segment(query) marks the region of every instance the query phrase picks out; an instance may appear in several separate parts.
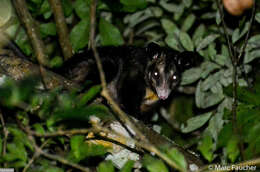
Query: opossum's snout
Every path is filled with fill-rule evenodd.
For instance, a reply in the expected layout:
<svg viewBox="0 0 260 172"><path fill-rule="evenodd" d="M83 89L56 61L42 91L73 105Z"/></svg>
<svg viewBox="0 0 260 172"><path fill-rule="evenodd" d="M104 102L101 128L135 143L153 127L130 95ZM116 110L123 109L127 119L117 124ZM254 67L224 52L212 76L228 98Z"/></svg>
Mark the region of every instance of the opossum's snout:
<svg viewBox="0 0 260 172"><path fill-rule="evenodd" d="M171 89L165 86L159 86L161 87L156 87L156 91L159 98L159 99L166 100L169 96L171 92Z"/></svg>

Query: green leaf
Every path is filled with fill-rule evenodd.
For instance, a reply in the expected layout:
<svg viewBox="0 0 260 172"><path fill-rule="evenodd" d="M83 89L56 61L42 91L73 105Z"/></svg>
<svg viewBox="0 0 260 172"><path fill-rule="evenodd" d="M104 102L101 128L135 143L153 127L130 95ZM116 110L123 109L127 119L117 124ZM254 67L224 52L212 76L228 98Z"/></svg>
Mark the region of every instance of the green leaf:
<svg viewBox="0 0 260 172"><path fill-rule="evenodd" d="M52 13L51 7L50 6L48 0L44 0L40 8L40 14L43 14L44 18L45 19L49 19L51 17Z"/></svg>
<svg viewBox="0 0 260 172"><path fill-rule="evenodd" d="M239 28L236 28L232 34L232 43L235 43L238 39L239 41L240 36L239 38L240 35Z"/></svg>
<svg viewBox="0 0 260 172"><path fill-rule="evenodd" d="M151 7L152 13L153 13L155 17L160 18L163 14L163 10L161 8L157 7Z"/></svg>
<svg viewBox="0 0 260 172"><path fill-rule="evenodd" d="M213 43L209 45L207 50L208 52L208 56L211 58L209 59L214 59L215 58L217 53L216 48L214 43Z"/></svg>
<svg viewBox="0 0 260 172"><path fill-rule="evenodd" d="M63 172L65 171L61 168L55 167L46 167L44 170L44 171L49 172Z"/></svg>
<svg viewBox="0 0 260 172"><path fill-rule="evenodd" d="M178 19L179 21L184 12L184 5L183 4L179 4L177 8L178 8L178 12L174 13L174 20L178 21Z"/></svg>
<svg viewBox="0 0 260 172"><path fill-rule="evenodd" d="M90 8L91 0L77 0L75 3L75 11L78 17L80 17L82 19L89 18L90 10Z"/></svg>
<svg viewBox="0 0 260 172"><path fill-rule="evenodd" d="M124 164L123 168L119 171L122 172L131 172L135 162L133 160L129 160Z"/></svg>
<svg viewBox="0 0 260 172"><path fill-rule="evenodd" d="M239 150L238 143L239 145L238 141L239 143L237 136L236 138L234 134L229 140L227 146L227 151L228 157L233 164L237 158L238 157L240 152Z"/></svg>
<svg viewBox="0 0 260 172"><path fill-rule="evenodd" d="M168 35L165 39L165 41L167 45L175 50L179 51L183 51L182 50L181 46L178 40L174 34L172 34Z"/></svg>
<svg viewBox="0 0 260 172"><path fill-rule="evenodd" d="M200 24L196 29L192 37L193 42L196 43L198 39L200 39L201 37L201 40L204 35L206 30L206 28L204 24Z"/></svg>
<svg viewBox="0 0 260 172"><path fill-rule="evenodd" d="M79 136L73 136L70 140L71 149L75 158L77 159L81 159L81 148L80 150L81 144L84 144L85 137L81 135L77 135Z"/></svg>
<svg viewBox="0 0 260 172"><path fill-rule="evenodd" d="M260 22L260 12L258 12L257 14L256 12L255 19L259 24Z"/></svg>
<svg viewBox="0 0 260 172"><path fill-rule="evenodd" d="M139 9L144 9L147 5L147 4L146 0L120 0L120 3L124 5L123 9L122 10L124 11L133 12Z"/></svg>
<svg viewBox="0 0 260 172"><path fill-rule="evenodd" d="M50 64L51 67L53 68L57 68L62 66L63 62L63 60L61 56L55 56L55 57L51 59Z"/></svg>
<svg viewBox="0 0 260 172"><path fill-rule="evenodd" d="M193 83L198 80L201 76L202 71L201 68L192 68L183 72L181 81L181 85L187 85Z"/></svg>
<svg viewBox="0 0 260 172"><path fill-rule="evenodd" d="M72 2L69 0L62 0L61 3L62 1L62 5L65 18L66 17L70 16L72 14L73 10Z"/></svg>
<svg viewBox="0 0 260 172"><path fill-rule="evenodd" d="M224 126L220 132L218 137L218 141L217 145L218 149L220 147L226 147L228 142L232 136L233 134L232 130L233 131L232 125L233 124L229 123L225 125Z"/></svg>
<svg viewBox="0 0 260 172"><path fill-rule="evenodd" d="M176 33L174 34L179 34L180 31L177 25L170 20L165 18L163 18L162 20L161 18L161 23L163 28L167 34L172 34Z"/></svg>
<svg viewBox="0 0 260 172"><path fill-rule="evenodd" d="M187 171L187 164L185 158L182 153L181 153L175 148L170 149L168 152L167 150L167 155L177 164L180 169L183 169L183 171Z"/></svg>
<svg viewBox="0 0 260 172"><path fill-rule="evenodd" d="M184 133L188 133L193 131L203 126L210 118L212 114L212 112L209 112L207 113L193 117L187 120L187 123L185 127L182 123L181 127L181 131Z"/></svg>
<svg viewBox="0 0 260 172"><path fill-rule="evenodd" d="M191 28L194 23L196 19L196 16L193 14L189 14L191 15L188 15L186 19L184 21L181 28L182 31L186 32Z"/></svg>
<svg viewBox="0 0 260 172"><path fill-rule="evenodd" d="M249 104L260 105L260 96L259 85L260 85L259 81L257 82L256 82L253 88L241 87L238 86L237 89L237 96L238 100L244 103ZM232 89L233 91L232 85L227 86L229 87L224 88L224 93L229 96L232 97L233 93Z"/></svg>
<svg viewBox="0 0 260 172"><path fill-rule="evenodd" d="M255 138L253 144L251 143L245 151L245 156L247 159L251 159L258 155L260 152L260 137L256 137L258 138Z"/></svg>
<svg viewBox="0 0 260 172"><path fill-rule="evenodd" d="M208 77L209 74L217 69L221 68L220 67L220 66L216 64L209 61L206 61L202 63L200 67L201 71L202 69L200 76L202 77L200 78L206 79L204 78Z"/></svg>
<svg viewBox="0 0 260 172"><path fill-rule="evenodd" d="M216 141L218 141L218 136L220 132L223 127L224 119L223 120L224 111L219 109L224 108L228 108L226 104L230 102L229 99L224 99L224 100L218 107L218 111L210 118L208 126L204 131L208 132L209 135Z"/></svg>
<svg viewBox="0 0 260 172"><path fill-rule="evenodd" d="M109 110L106 106L102 105L94 104L92 104L86 107L78 107L67 109L61 109L54 112L54 116L56 120L75 120L84 121L88 121L90 116L95 116L99 118L106 119L111 118L112 116Z"/></svg>
<svg viewBox="0 0 260 172"><path fill-rule="evenodd" d="M43 128L42 124L36 123L33 125L33 127L37 133L44 134L45 132L44 128Z"/></svg>
<svg viewBox="0 0 260 172"><path fill-rule="evenodd" d="M260 138L259 134L260 130L260 123L259 125L256 121L256 124L251 127L249 133L247 137L249 144L251 141L251 143L255 141L256 138ZM260 118L256 119L256 120L260 120L258 119Z"/></svg>
<svg viewBox="0 0 260 172"><path fill-rule="evenodd" d="M251 62L256 59L260 57L260 50L255 50L251 52L246 52L243 63L246 64Z"/></svg>
<svg viewBox="0 0 260 172"><path fill-rule="evenodd" d="M56 34L56 27L55 23L49 22L51 23L44 23L40 25L40 32L42 37L51 36L55 36Z"/></svg>
<svg viewBox="0 0 260 172"><path fill-rule="evenodd" d="M258 48L260 45L259 41L260 43L260 34L256 34L258 35L255 35L250 38L249 37L248 43L246 49L246 51L249 51L253 49L258 49Z"/></svg>
<svg viewBox="0 0 260 172"><path fill-rule="evenodd" d="M219 11L217 11L216 14L216 21L217 25L220 25L221 21L221 19Z"/></svg>
<svg viewBox="0 0 260 172"><path fill-rule="evenodd" d="M115 170L113 164L109 161L106 161L102 162L98 165L97 172L114 172Z"/></svg>
<svg viewBox="0 0 260 172"><path fill-rule="evenodd" d="M27 160L28 155L27 154L26 150L22 142L16 141L17 142L7 144L7 152L5 156L4 157L5 160L10 162L11 161L20 160L24 162L28 161Z"/></svg>
<svg viewBox="0 0 260 172"><path fill-rule="evenodd" d="M18 81L8 80L7 79L0 89L0 101L7 106L11 106L9 107L15 106L22 102L27 101L32 97L34 96L35 90L35 86L39 83L38 80L40 78L34 77L27 77L22 80Z"/></svg>
<svg viewBox="0 0 260 172"><path fill-rule="evenodd" d="M174 3L167 3L167 1L159 1L159 4L167 11L173 13L179 13L183 10L181 9L180 9L178 5Z"/></svg>
<svg viewBox="0 0 260 172"><path fill-rule="evenodd" d="M30 1L36 4L34 5L38 5L43 2L41 1L43 0L32 0Z"/></svg>
<svg viewBox="0 0 260 172"><path fill-rule="evenodd" d="M179 38L182 45L185 49L189 51L193 51L194 50L194 46L192 41L189 35L185 32L180 32L180 37Z"/></svg>
<svg viewBox="0 0 260 172"><path fill-rule="evenodd" d="M146 154L143 159L143 162L142 162L146 169L150 172L168 172L168 170L166 166L163 162L163 161L156 159Z"/></svg>
<svg viewBox="0 0 260 172"><path fill-rule="evenodd" d="M206 91L208 90L217 84L217 82L221 79L219 78L223 77L223 71L218 71L220 72L217 72L213 74L209 77L204 80L201 85L201 87L202 91Z"/></svg>
<svg viewBox="0 0 260 172"><path fill-rule="evenodd" d="M153 17L154 17L154 13L153 15L149 9L145 9L147 10L139 11L131 15L126 16L124 20L124 24L125 23L129 24L129 27L133 28L135 26L142 23L147 19Z"/></svg>
<svg viewBox="0 0 260 172"><path fill-rule="evenodd" d="M110 23L105 20L106 19L101 18L100 20L99 27L101 43L104 46L110 45L117 46L121 45L125 42L124 41L118 29Z"/></svg>
<svg viewBox="0 0 260 172"><path fill-rule="evenodd" d="M91 143L85 142L85 136L81 135L75 135L77 136L73 136L70 141L71 151L75 159L79 162L79 161L84 159L87 157L94 156L98 156L103 155L107 152L105 147L102 145Z"/></svg>
<svg viewBox="0 0 260 172"><path fill-rule="evenodd" d="M9 130L10 134L12 134L14 138L13 140L14 142L18 142L22 144L23 145L24 145L31 150L33 150L33 147L31 143L24 132L17 128L13 127L8 127L8 132Z"/></svg>
<svg viewBox="0 0 260 172"><path fill-rule="evenodd" d="M216 58L214 60L216 63L222 66L226 65L227 59L229 57L227 57L223 55L218 55L220 54L216 55Z"/></svg>
<svg viewBox="0 0 260 172"><path fill-rule="evenodd" d="M89 19L86 19L82 20L77 24L74 26L70 34L70 40L72 44L72 46L75 52L78 52L79 50L84 48L88 43L89 39L90 23Z"/></svg>
<svg viewBox="0 0 260 172"><path fill-rule="evenodd" d="M204 48L205 48L216 39L220 36L217 34L212 34L208 36L201 41L198 45L196 49L196 51L199 51L203 49Z"/></svg>
<svg viewBox="0 0 260 172"><path fill-rule="evenodd" d="M249 29L249 24L250 26L249 22L247 22L244 27L242 31L241 32L240 34L238 27L233 33L232 36L232 43L235 43L247 33Z"/></svg>
<svg viewBox="0 0 260 172"><path fill-rule="evenodd" d="M92 99L101 91L101 87L100 85L96 85L96 86L91 87L87 92L83 94L80 100L79 105L79 106L83 106L85 105Z"/></svg>
<svg viewBox="0 0 260 172"><path fill-rule="evenodd" d="M204 158L210 162L212 162L214 158L214 155L212 149L213 151L213 143L212 139L209 135L205 135L203 138L202 142L199 144L198 148L199 150L202 154Z"/></svg>
<svg viewBox="0 0 260 172"><path fill-rule="evenodd" d="M22 29L24 28L20 29L16 37L15 42L26 56L30 56L32 53L32 48L28 39L28 37L24 29Z"/></svg>
<svg viewBox="0 0 260 172"><path fill-rule="evenodd" d="M192 2L192 0L184 0L183 2L185 6L185 7L189 8L191 6Z"/></svg>
<svg viewBox="0 0 260 172"><path fill-rule="evenodd" d="M202 90L202 82L200 81L197 86L195 96L195 100L197 107L202 108L207 108L215 105L219 103L224 99L224 95L222 94L217 93L213 93L209 91L206 92Z"/></svg>

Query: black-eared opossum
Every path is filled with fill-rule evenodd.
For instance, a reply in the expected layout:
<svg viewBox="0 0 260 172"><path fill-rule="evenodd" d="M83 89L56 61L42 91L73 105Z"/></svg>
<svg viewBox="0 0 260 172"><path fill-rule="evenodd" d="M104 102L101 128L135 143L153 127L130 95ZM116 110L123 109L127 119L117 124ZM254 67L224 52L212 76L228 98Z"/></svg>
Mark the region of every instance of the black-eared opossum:
<svg viewBox="0 0 260 172"><path fill-rule="evenodd" d="M147 47L143 48L130 46L124 46L114 47L110 46L104 47L100 47L97 49L104 67L105 73L108 78L108 87L114 99L127 111L131 113L142 112L146 111L152 105L158 101L167 99L170 94L178 85L180 81L182 72L187 69L195 65L199 61L200 57L196 52L177 52L171 49L161 47L154 43L150 43ZM91 75L98 79L98 75L92 51L88 51L86 52L77 54L73 59L74 62L67 62L70 73L70 78L77 82L84 82L87 78L91 80Z"/></svg>

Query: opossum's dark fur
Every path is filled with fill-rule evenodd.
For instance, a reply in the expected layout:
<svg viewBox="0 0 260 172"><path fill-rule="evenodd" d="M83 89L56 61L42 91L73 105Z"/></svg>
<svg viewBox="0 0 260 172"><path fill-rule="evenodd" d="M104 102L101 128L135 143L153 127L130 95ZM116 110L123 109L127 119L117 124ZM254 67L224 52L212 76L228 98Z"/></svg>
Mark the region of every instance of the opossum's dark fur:
<svg viewBox="0 0 260 172"><path fill-rule="evenodd" d="M147 108L155 103L159 100L166 100L170 94L178 85L183 71L195 65L200 57L196 52L178 52L171 49L158 46L157 44L151 43L145 48L129 46L121 46L115 47L111 46L103 47L98 47L97 49L102 62L107 79L109 89L113 98L127 111L131 113L142 112L147 110ZM92 51L88 51L78 54L71 60L66 63L65 67L69 72L70 79L83 84L86 80L94 80L99 77Z"/></svg>

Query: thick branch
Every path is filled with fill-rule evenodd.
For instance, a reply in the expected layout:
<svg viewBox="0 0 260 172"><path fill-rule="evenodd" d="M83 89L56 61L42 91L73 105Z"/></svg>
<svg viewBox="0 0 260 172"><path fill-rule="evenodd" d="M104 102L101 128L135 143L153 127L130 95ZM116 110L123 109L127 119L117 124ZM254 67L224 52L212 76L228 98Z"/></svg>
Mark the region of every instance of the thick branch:
<svg viewBox="0 0 260 172"><path fill-rule="evenodd" d="M34 64L29 61L25 59L16 57L12 52L8 51L2 51L1 53L4 55L0 55L0 68L2 68L4 73L2 74L6 74L16 80L20 80L26 77L27 76L34 75L38 75L40 74L38 65ZM76 89L80 90L81 88L78 84L74 83L60 75L48 70L45 70L45 84L48 89L56 88L57 87L62 86L67 89L71 90L72 89ZM0 72L1 74L1 69Z"/></svg>

